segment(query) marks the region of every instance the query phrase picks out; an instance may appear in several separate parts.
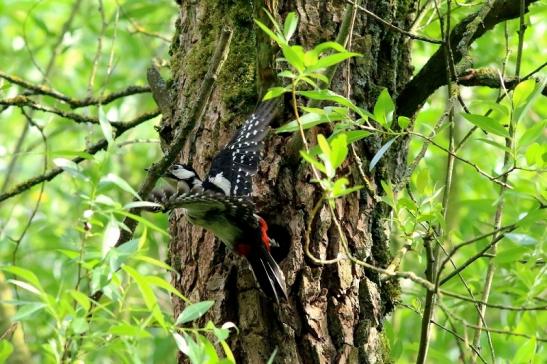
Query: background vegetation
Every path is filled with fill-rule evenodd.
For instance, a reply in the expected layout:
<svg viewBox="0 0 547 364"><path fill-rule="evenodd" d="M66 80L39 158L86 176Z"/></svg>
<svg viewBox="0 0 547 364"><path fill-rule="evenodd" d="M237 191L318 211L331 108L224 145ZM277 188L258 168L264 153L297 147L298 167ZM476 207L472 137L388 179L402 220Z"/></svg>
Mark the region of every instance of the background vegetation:
<svg viewBox="0 0 547 364"><path fill-rule="evenodd" d="M168 52L178 8L172 1L5 1L0 3L0 130L0 243L2 296L0 362L11 354L13 361L59 362L64 360L143 362L175 361L177 345L197 361L215 348L195 330L212 332L211 341L220 341L227 361L232 355L224 343L231 325L194 328L190 323L211 306L206 302L187 310L176 319L172 318L169 294L178 294L168 282L166 216L144 214L133 242L113 249L134 195L147 167L162 156L155 126L158 112L147 87L146 69L152 62L161 67L169 61ZM460 243L472 241L454 253L454 266L478 258L442 288L468 300L443 295L435 315L429 357L432 362L452 362L473 357L471 347L482 348L480 360L519 363L547 361L544 345L547 335L545 260L545 122L547 107L543 93L546 40L544 35L547 3L541 0L522 18L502 23L472 45L469 68L496 75L497 69L509 79L528 77L511 93L499 88L461 87L461 104L442 88L428 100L417 117L410 147L409 164L418 159L408 189L393 193L397 186L383 185L382 199L392 207L392 254L401 261L398 270L424 276L435 228L443 231L443 247L450 251ZM425 309L424 290L413 280L401 280L400 305L384 326L394 362L415 362L420 342L421 317ZM424 10L411 31L432 39L442 39L435 2L423 1ZM484 320L489 328L474 342L474 326L480 325L473 300L481 300L486 286L491 286ZM439 45L414 41L413 60L418 71ZM8 199L8 194L26 181L56 169L61 173L49 183L40 183ZM450 21L454 24L484 4L466 1L452 4ZM449 124L435 130L451 102L457 104L452 131L455 143L449 144ZM370 113L389 124L391 105L387 94ZM445 193L448 148L457 153L450 191ZM92 301L93 293L100 289L105 295L98 306ZM478 254L494 240L499 241L496 251ZM131 121L141 123L114 139ZM422 159L417 158L424 145L430 146ZM438 11L446 15L447 3L441 2ZM390 120L405 129L407 120ZM110 102L109 94L126 91ZM187 329L174 329L175 320ZM389 131L385 124L376 129ZM433 141L427 139L434 129Z"/></svg>

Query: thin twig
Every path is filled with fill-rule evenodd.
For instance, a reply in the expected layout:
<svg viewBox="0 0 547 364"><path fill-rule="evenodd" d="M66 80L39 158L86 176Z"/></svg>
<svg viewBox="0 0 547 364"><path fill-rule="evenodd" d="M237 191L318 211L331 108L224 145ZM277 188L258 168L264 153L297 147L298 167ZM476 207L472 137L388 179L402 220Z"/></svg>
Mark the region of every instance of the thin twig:
<svg viewBox="0 0 547 364"><path fill-rule="evenodd" d="M377 15L362 6L356 4L349 0L345 1L355 6L360 10L364 12L371 17L380 23L395 31L405 35L412 39L419 40L435 44L443 44L443 41L437 40L423 36L420 36L407 31L400 28L386 21Z"/></svg>
<svg viewBox="0 0 547 364"><path fill-rule="evenodd" d="M10 191L0 194L0 202L4 201L21 193L44 181L49 181L64 171L61 167L51 169L51 170L41 175L31 178L24 182L23 182L16 186ZM159 115L159 110L155 110L155 111L142 114L132 120L118 126L114 134L114 139L120 136L127 131ZM106 139L103 139L87 148L84 152L92 155L104 149L109 145ZM77 164L85 160L83 157L77 157L71 160Z"/></svg>
<svg viewBox="0 0 547 364"><path fill-rule="evenodd" d="M111 93L99 98L91 97L87 97L83 99L75 99L65 95L47 86L34 84L16 76L0 71L0 77L11 83L16 84L24 88L32 91L37 95L44 95L52 97L67 104L74 109L88 106L101 104L102 105L108 104L120 98L136 94L151 92L149 86L130 86L122 90Z"/></svg>
<svg viewBox="0 0 547 364"><path fill-rule="evenodd" d="M441 289L439 292L443 295L478 304L483 305L488 307L502 310L515 311L543 311L547 310L547 305L535 306L513 306L497 304L487 302L479 300L475 300L465 296L456 293Z"/></svg>
<svg viewBox="0 0 547 364"><path fill-rule="evenodd" d="M476 353L483 363L487 364L486 360L483 358L477 348L470 343L469 343L463 338L454 331L440 324L433 320L432 319L431 323L453 335L454 337L462 342L464 342L472 351Z"/></svg>
<svg viewBox="0 0 547 364"><path fill-rule="evenodd" d="M505 234L510 232L516 229L516 225L508 225L495 230L490 232L468 240L457 245L453 248L441 264L438 273L440 275L444 269L445 266L448 262L456 253L460 249L466 246L493 235L496 235L502 232L504 233L498 236L498 241L501 240L505 235Z"/></svg>

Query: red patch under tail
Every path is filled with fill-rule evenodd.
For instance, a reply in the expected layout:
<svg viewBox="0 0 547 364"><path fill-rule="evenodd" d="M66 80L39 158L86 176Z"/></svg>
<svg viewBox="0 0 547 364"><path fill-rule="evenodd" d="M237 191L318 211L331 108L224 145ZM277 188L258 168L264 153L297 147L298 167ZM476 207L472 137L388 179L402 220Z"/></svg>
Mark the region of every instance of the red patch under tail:
<svg viewBox="0 0 547 364"><path fill-rule="evenodd" d="M270 238L269 238L267 233L268 229L268 226L265 220L261 217L259 217L259 223L261 234L261 239L267 250L270 251Z"/></svg>

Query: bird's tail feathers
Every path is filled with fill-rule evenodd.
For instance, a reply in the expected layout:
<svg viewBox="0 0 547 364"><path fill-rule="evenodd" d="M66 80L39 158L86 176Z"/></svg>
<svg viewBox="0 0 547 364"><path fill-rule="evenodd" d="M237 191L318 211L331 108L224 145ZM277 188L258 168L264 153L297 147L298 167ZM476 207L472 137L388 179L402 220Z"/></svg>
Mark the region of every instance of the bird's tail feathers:
<svg viewBox="0 0 547 364"><path fill-rule="evenodd" d="M253 249L247 256L249 262L256 279L260 287L265 294L279 303L282 299L287 300L288 298L284 274L265 246L261 246L257 249Z"/></svg>

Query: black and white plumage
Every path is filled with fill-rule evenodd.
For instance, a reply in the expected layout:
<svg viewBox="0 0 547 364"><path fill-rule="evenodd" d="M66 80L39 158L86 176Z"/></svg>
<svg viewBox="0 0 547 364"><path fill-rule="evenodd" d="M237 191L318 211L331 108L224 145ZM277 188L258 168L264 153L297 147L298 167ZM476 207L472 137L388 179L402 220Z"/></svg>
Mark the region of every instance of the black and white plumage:
<svg viewBox="0 0 547 364"><path fill-rule="evenodd" d="M211 168L206 178L202 182L193 167L182 164L175 164L168 169L164 176L177 181L179 193L164 203L164 209L183 208L190 223L201 226L210 231L221 240L232 250L247 259L261 288L266 295L278 302L282 299L288 299L284 275L270 253L270 243L274 241L268 237L268 227L266 221L256 214L254 205L250 197L252 190L252 176L257 172L263 140L267 133L268 126L273 118L275 102L267 102L261 104L238 131L226 147L214 157Z"/></svg>
<svg viewBox="0 0 547 364"><path fill-rule="evenodd" d="M169 167L167 171L163 176L174 181L179 193L198 192L203 191L202 182L197 173L191 166L180 164L175 164Z"/></svg>
<svg viewBox="0 0 547 364"><path fill-rule="evenodd" d="M204 189L213 189L226 195L235 195L246 196L251 194L252 190L252 177L257 171L264 139L267 134L269 125L273 118L275 103L273 100L260 104L252 115L248 118L229 143L214 157L208 174L203 181L203 185Z"/></svg>

